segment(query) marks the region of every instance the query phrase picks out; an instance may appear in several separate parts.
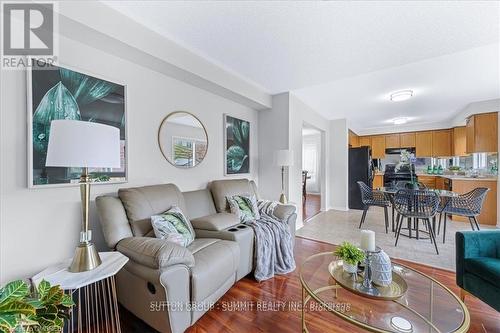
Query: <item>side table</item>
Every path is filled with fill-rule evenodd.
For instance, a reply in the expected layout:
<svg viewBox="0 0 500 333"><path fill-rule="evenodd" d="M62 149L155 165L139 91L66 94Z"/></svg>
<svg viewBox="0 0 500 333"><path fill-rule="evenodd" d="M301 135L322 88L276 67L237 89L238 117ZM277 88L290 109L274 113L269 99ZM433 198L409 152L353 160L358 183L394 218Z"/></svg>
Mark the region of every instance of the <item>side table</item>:
<svg viewBox="0 0 500 333"><path fill-rule="evenodd" d="M52 285L59 285L68 294L74 299L75 306L70 313L70 318L66 321L64 331L71 332L121 332L115 283L115 276L127 262L129 258L118 252L99 252L103 264L90 271L75 273L67 271L72 259L66 260L59 264L50 267L32 277L33 283L37 285L43 280L47 281Z"/></svg>

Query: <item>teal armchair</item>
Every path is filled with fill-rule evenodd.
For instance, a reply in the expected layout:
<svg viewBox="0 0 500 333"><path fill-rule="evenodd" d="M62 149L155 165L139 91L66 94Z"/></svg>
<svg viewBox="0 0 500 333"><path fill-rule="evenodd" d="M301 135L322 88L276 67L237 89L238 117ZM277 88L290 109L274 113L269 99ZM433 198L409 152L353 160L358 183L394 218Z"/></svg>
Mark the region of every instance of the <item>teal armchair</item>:
<svg viewBox="0 0 500 333"><path fill-rule="evenodd" d="M500 230L485 230L481 231L465 231L456 233L456 281L461 290L462 300L465 296L464 291L475 296L495 309L500 312Z"/></svg>

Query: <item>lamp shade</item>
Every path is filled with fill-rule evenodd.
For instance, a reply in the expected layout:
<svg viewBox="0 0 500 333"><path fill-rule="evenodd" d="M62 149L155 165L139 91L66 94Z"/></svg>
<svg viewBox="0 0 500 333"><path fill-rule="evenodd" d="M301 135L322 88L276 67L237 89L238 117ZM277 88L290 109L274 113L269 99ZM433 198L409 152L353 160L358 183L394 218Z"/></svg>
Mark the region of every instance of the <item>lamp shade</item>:
<svg viewBox="0 0 500 333"><path fill-rule="evenodd" d="M276 150L275 153L274 157L275 163L277 166L293 166L294 155L292 150Z"/></svg>
<svg viewBox="0 0 500 333"><path fill-rule="evenodd" d="M81 167L104 168L120 168L120 133L119 129L115 127L92 122L69 120L53 120L51 123L47 154L46 159L46 166L59 167Z"/></svg>

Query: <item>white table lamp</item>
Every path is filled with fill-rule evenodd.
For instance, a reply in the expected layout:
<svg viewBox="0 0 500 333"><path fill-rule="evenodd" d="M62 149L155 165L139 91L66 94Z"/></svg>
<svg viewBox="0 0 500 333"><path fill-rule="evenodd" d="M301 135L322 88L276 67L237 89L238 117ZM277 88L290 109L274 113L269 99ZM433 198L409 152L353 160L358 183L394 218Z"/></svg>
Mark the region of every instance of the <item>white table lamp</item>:
<svg viewBox="0 0 500 333"><path fill-rule="evenodd" d="M294 155L292 150L277 150L274 155L275 165L280 166L281 168L281 189L280 202L285 204L286 202L287 204L287 199L285 194L284 183L284 179L285 167L293 166L294 162Z"/></svg>
<svg viewBox="0 0 500 333"><path fill-rule="evenodd" d="M80 241L69 269L70 272L80 272L94 269L101 264L101 260L91 240L91 232L89 228L90 177L88 173L88 168L120 168L120 132L118 128L106 125L91 122L70 120L52 120L51 125L45 166L52 167L82 167L83 171L80 179L80 186L82 205L82 230L80 234Z"/></svg>

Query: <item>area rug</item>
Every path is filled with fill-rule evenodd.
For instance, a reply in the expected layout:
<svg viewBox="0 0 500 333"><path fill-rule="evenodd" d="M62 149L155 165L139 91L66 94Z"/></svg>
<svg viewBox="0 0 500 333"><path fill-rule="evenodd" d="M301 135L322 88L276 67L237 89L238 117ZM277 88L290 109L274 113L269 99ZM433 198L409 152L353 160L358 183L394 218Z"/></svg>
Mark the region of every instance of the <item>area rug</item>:
<svg viewBox="0 0 500 333"><path fill-rule="evenodd" d="M376 232L376 244L382 248L390 257L406 260L431 266L445 269L455 271L455 233L460 230L471 230L470 224L461 222L453 222L448 220L446 238L444 245L442 239L442 234L438 235L437 246L438 244L439 256L436 252L434 246L429 239L410 239L406 237L400 237L397 247L395 245L395 236L390 227L387 235L385 231L383 208L371 207L368 212L362 229L368 229ZM295 232L297 236L324 242L336 245L340 244L344 241L348 241L358 245L360 241L360 232L358 228L362 215L362 211L358 210L342 211L330 210L319 214L304 223L304 226ZM481 226L481 229L490 229L495 228L488 226Z"/></svg>

